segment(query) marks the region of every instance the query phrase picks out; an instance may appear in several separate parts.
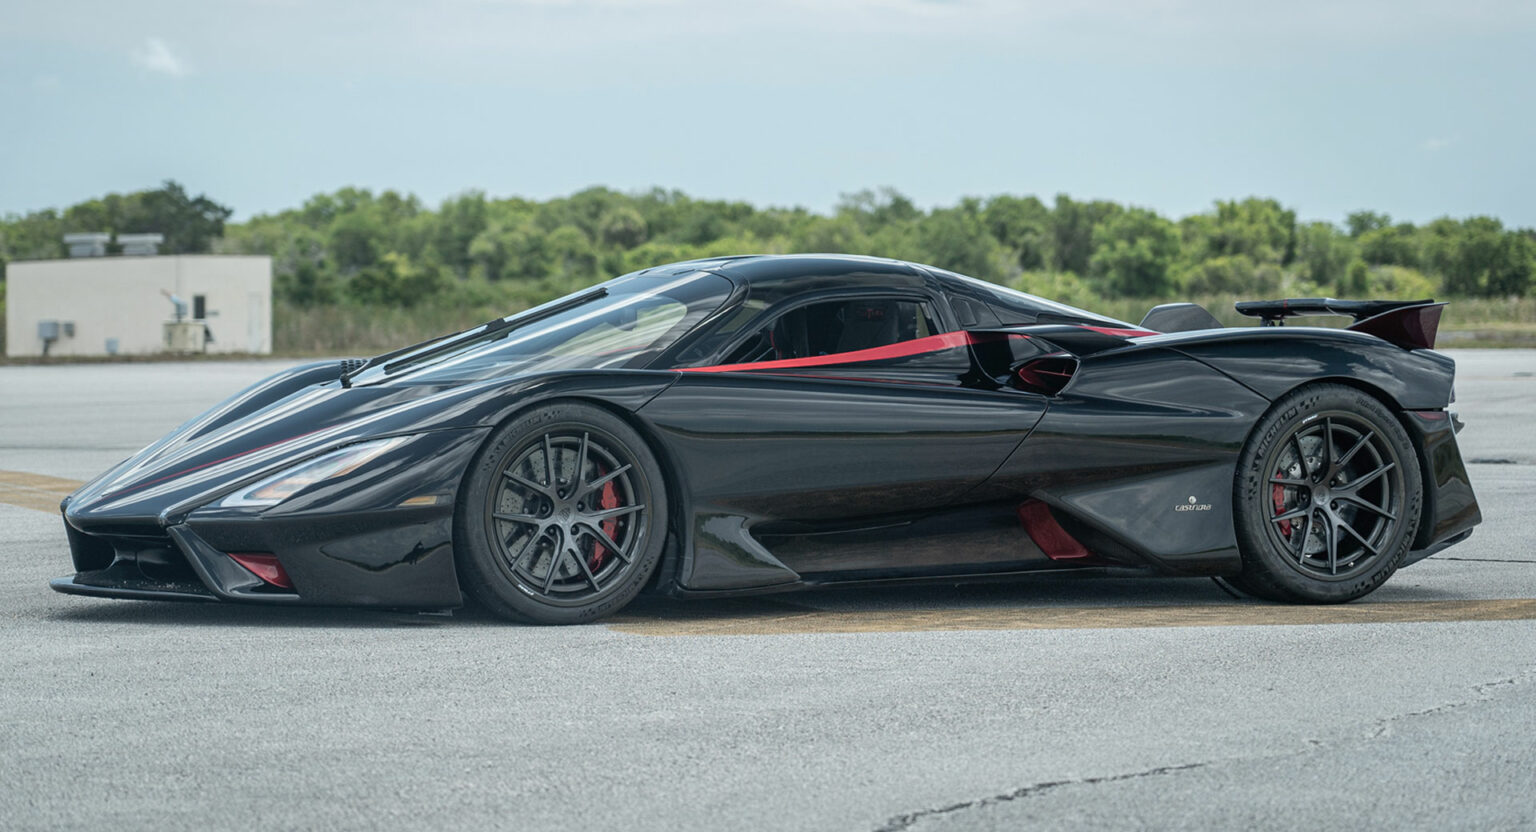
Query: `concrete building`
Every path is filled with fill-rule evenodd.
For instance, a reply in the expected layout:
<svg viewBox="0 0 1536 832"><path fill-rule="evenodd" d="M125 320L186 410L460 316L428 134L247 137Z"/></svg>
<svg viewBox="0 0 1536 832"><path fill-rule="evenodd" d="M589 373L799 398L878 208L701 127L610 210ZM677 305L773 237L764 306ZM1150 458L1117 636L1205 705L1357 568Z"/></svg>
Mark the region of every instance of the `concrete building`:
<svg viewBox="0 0 1536 832"><path fill-rule="evenodd" d="M210 338L201 352L270 354L272 347L271 316L272 258L264 256L165 255L161 256L86 256L60 260L13 262L6 266L6 354L10 356L42 356L68 356L163 353L168 350L166 323L178 317L168 294L183 300L186 321L203 323Z"/></svg>

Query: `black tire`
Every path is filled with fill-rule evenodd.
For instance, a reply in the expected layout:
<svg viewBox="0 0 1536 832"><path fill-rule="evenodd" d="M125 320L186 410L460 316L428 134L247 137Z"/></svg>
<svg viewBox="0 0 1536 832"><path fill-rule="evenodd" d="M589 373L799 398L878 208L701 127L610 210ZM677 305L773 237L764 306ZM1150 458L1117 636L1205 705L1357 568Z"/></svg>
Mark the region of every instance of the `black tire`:
<svg viewBox="0 0 1536 832"><path fill-rule="evenodd" d="M1283 397L1259 420L1241 452L1234 490L1235 525L1244 568L1240 575L1227 579L1241 590L1263 599L1299 603L1343 603L1369 594L1389 578L1401 564L1416 534L1422 506L1422 486L1417 452L1403 427L1387 407L1365 392L1345 385L1320 383L1306 386Z"/></svg>
<svg viewBox="0 0 1536 832"><path fill-rule="evenodd" d="M500 616L527 623L566 624L590 622L620 610L644 587L660 560L667 532L668 505L664 480L655 456L632 426L603 409L576 401L543 405L515 417L494 431L475 459L460 492L455 515L455 554L461 585L478 602Z"/></svg>

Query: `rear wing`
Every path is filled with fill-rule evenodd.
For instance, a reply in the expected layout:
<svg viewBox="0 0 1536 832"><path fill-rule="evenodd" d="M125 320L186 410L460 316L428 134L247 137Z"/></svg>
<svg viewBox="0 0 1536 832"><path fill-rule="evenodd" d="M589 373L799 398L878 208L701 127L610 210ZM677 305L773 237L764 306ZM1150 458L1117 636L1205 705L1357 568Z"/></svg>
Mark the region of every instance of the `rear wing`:
<svg viewBox="0 0 1536 832"><path fill-rule="evenodd" d="M1352 301L1328 298L1304 298L1266 301L1237 302L1234 307L1239 314L1261 318L1261 326L1284 326L1284 318L1299 316L1336 315L1353 317L1354 321L1347 329L1372 335L1407 349L1430 349L1434 347L1442 311L1446 304L1429 299L1409 301L1361 300Z"/></svg>

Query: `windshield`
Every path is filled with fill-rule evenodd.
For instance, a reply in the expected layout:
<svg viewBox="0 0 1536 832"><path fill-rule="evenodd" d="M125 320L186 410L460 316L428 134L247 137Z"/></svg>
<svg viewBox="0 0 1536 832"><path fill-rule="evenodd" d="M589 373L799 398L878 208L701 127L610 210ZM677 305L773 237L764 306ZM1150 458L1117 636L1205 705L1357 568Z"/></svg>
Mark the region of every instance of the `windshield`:
<svg viewBox="0 0 1536 832"><path fill-rule="evenodd" d="M690 272L682 274L625 276L509 318L502 319L408 353L397 360L369 368L356 379L358 384L400 381L412 383L463 382L496 376L557 370L640 368L715 310L728 298L733 285L723 277L705 272Z"/></svg>

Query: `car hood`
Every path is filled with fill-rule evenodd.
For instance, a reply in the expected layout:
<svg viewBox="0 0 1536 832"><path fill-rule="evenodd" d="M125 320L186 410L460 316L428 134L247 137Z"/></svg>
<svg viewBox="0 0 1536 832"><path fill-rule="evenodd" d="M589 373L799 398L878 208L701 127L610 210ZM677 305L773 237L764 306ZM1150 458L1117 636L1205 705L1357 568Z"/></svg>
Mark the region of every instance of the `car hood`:
<svg viewBox="0 0 1536 832"><path fill-rule="evenodd" d="M261 393L282 382L284 374L256 385L187 422L80 489L67 500L69 520L80 528L103 523L153 519L164 525L178 512L193 508L253 478L274 472L331 449L371 438L445 427L440 418L445 408L475 385L342 387L331 372L331 381L301 386L292 392L263 400Z"/></svg>
<svg viewBox="0 0 1536 832"><path fill-rule="evenodd" d="M500 423L510 413L540 399L567 395L596 396L621 409L635 410L675 380L677 373L661 371L567 371L513 375L455 383L425 384L401 383L345 387L337 380L338 363L325 362L292 368L244 390L166 435L78 490L64 503L70 523L80 529L121 525L168 525L241 485L272 474L338 447L375 438L444 430L482 429Z"/></svg>

